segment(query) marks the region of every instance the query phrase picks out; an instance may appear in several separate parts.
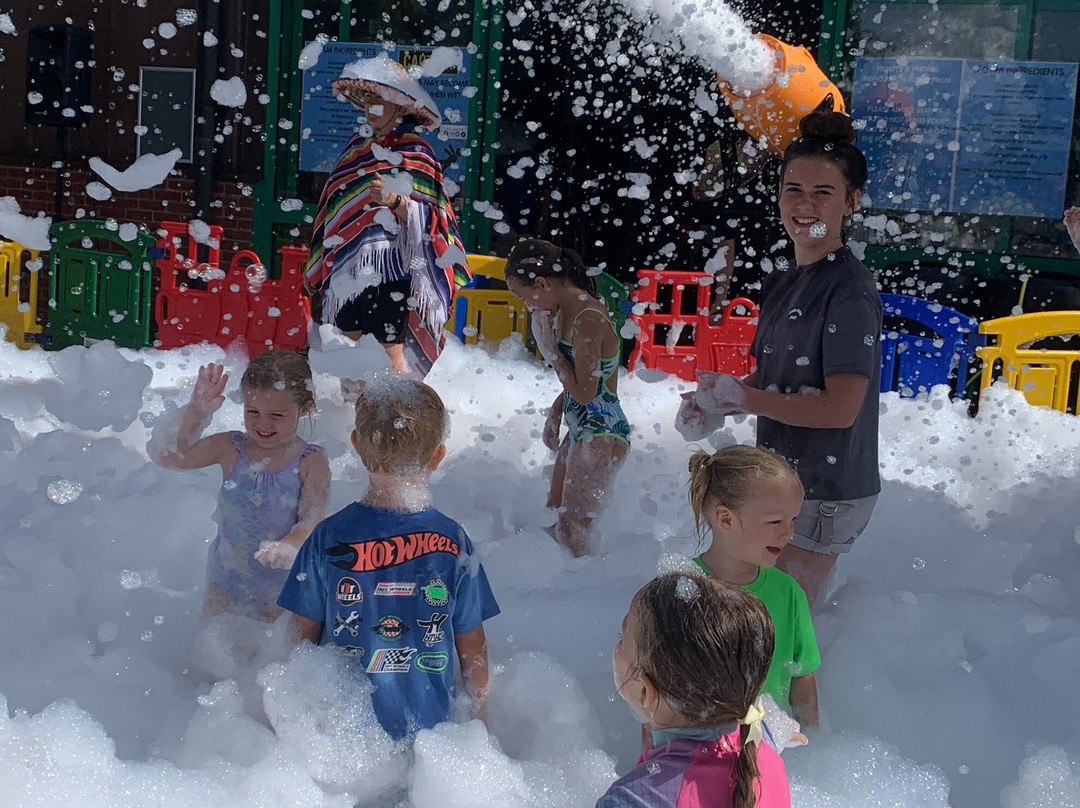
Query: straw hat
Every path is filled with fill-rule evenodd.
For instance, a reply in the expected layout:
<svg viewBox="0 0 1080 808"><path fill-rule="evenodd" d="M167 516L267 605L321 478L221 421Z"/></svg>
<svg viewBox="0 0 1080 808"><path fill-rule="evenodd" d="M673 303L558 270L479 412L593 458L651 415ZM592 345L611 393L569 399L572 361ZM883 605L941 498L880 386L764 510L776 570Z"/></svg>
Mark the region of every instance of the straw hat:
<svg viewBox="0 0 1080 808"><path fill-rule="evenodd" d="M332 88L334 93L362 109L366 100L373 96L404 108L415 117L420 126L434 128L440 125L441 119L437 106L430 96L399 62L393 60L384 52L373 58L359 60L346 66L339 78L333 81Z"/></svg>

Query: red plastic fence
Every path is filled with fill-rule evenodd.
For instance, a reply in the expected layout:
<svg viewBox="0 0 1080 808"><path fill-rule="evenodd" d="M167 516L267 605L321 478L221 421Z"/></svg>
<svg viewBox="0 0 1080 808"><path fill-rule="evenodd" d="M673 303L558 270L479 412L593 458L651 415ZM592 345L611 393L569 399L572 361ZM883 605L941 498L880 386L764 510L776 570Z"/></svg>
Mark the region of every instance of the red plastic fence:
<svg viewBox="0 0 1080 808"><path fill-rule="evenodd" d="M759 314L757 305L749 299L740 297L732 300L724 307L718 324L713 324L707 317L698 332L708 356L708 370L746 377L754 368L754 360L749 351L756 332Z"/></svg>
<svg viewBox="0 0 1080 808"><path fill-rule="evenodd" d="M263 264L255 253L249 250L238 252L224 271L220 267L220 253L213 247L207 257L218 260L198 263L188 255L196 254L194 241L189 239L187 255L180 248L187 231L186 225L168 222L161 226L166 232L157 245L161 255L157 260L160 277L160 290L155 301L155 319L158 326L157 345L166 349L207 342L228 348L239 340L249 356L271 348L298 350L307 345L308 327L311 320L310 305L302 290L302 260L297 261L296 248L282 247L282 273L279 279L268 279ZM203 281L206 288L195 288L191 281ZM220 238L220 227L216 237L211 227L211 238Z"/></svg>
<svg viewBox="0 0 1080 808"><path fill-rule="evenodd" d="M205 263L211 266L217 267L221 264L220 247L223 230L222 226L208 225L208 238L201 242L191 235L189 223L173 222L162 222L158 230L159 238L157 244L158 249L167 249L176 260L182 262L186 260Z"/></svg>
<svg viewBox="0 0 1080 808"><path fill-rule="evenodd" d="M651 269L638 271L638 285L633 293L634 307L631 318L638 326L635 345L630 357L629 367L642 366L667 372L689 381L696 380L697 372L703 370L745 375L753 370L753 361L749 351L757 325L757 305L745 298L737 298L726 305L716 324L711 311L714 277L708 273Z"/></svg>
<svg viewBox="0 0 1080 808"><path fill-rule="evenodd" d="M307 345L309 327L312 320L310 302L303 290L303 270L306 263L308 252L307 248L283 247L278 250L282 257L280 278L267 279L249 295L249 305L250 319L247 334L247 344L260 351L270 347L292 350L299 350ZM251 253L254 260L258 265L258 257ZM240 257L242 253L233 258L233 264ZM246 276L251 279L251 272Z"/></svg>

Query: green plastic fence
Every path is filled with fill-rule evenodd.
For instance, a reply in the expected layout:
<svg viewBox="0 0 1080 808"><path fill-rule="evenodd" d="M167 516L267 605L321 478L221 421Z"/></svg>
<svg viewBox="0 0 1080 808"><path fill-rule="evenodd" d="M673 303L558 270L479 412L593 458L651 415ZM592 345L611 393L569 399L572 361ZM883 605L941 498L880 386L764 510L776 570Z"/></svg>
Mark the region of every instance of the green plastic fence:
<svg viewBox="0 0 1080 808"><path fill-rule="evenodd" d="M50 232L55 244L49 253L49 317L45 332L50 339L47 347L57 349L98 340L111 340L119 347L138 348L151 345L153 260L154 236L143 230L122 231L113 221L81 220L55 224Z"/></svg>

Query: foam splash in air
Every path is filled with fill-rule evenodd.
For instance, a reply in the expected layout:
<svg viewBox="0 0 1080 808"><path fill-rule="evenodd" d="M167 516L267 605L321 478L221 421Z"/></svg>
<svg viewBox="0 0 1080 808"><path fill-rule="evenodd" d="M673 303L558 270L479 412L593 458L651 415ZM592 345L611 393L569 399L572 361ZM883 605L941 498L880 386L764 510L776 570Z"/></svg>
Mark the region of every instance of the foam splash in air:
<svg viewBox="0 0 1080 808"><path fill-rule="evenodd" d="M97 157L91 157L88 162L90 167L101 179L115 190L123 192L134 192L156 187L162 184L169 176L176 163L183 155L181 148L175 148L163 154L144 154L124 170L119 170Z"/></svg>
<svg viewBox="0 0 1080 808"><path fill-rule="evenodd" d="M735 10L719 0L699 0L687 2L672 0L622 0L622 5L637 18L647 23L646 35L659 44L670 45L701 62L742 93L755 93L771 85L775 77L775 57L771 48L756 36Z"/></svg>

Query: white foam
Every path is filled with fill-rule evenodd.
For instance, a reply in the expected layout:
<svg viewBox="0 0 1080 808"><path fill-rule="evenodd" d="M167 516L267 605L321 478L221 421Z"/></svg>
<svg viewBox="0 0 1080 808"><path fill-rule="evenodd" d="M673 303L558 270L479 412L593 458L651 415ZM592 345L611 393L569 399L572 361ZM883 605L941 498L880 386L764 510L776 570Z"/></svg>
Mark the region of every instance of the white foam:
<svg viewBox="0 0 1080 808"><path fill-rule="evenodd" d="M684 54L695 58L742 92L755 92L770 85L775 77L775 57L770 47L757 37L737 12L721 0L621 0L621 5L647 24L645 34L658 43L673 46Z"/></svg>
<svg viewBox="0 0 1080 808"><path fill-rule="evenodd" d="M694 386L649 372L619 376L619 392L635 429L633 446L601 525L599 556L574 560L540 528L554 519L544 506L552 457L539 440L545 412L559 391L558 381L514 337L487 349L451 343L427 379L447 402L452 424L448 457L435 475L434 504L465 525L486 567L504 614L486 624L492 667L489 737L477 723L450 724L424 734L414 764L402 763L373 726L362 686L348 687L331 655L309 651L290 656L284 626L223 617L199 628L205 562L220 474L160 470L145 455L149 431L186 402L199 365L223 361L231 377L227 398L209 429L242 429L242 410L233 393L246 360L209 345L171 351L68 348L57 354L0 343L0 608L11 616L0 628L0 687L9 707L0 713L0 791L19 805L58 803L80 808L159 804L166 793L173 808L388 805L468 804L470 792L502 805L589 806L639 753L640 729L621 700L612 701L611 649L633 593L659 569L682 569L696 545L686 494L688 446L674 428L680 393ZM992 389L974 420L940 391L915 401L883 396L881 457L884 487L873 522L839 566L841 579L816 623L824 661L817 678L828 732L785 754L796 806L898 805L1017 808L1075 787L1074 671L1080 666L1080 596L1074 502L1060 493L1080 481L1080 435L1074 418L1027 406L1019 394ZM326 445L334 477L330 508L338 509L361 495L367 477L346 440L352 419L335 376L316 373L316 423L301 433ZM752 441L754 419L728 419L721 440ZM64 503L48 497L57 493L82 491Z"/></svg>
<svg viewBox="0 0 1080 808"><path fill-rule="evenodd" d="M98 157L91 157L88 162L92 170L113 189L124 192L134 192L156 187L165 181L183 153L180 148L175 148L163 154L143 154L127 168L121 171L116 169ZM93 195L94 199L107 199L109 196Z"/></svg>
<svg viewBox="0 0 1080 808"><path fill-rule="evenodd" d="M228 79L218 79L213 82L210 92L212 99L220 105L234 108L241 107L247 102L247 91L246 86L242 78L238 76L234 76Z"/></svg>
<svg viewBox="0 0 1080 808"><path fill-rule="evenodd" d="M21 214L19 205L15 198L10 196L0 197L0 236L9 241L17 242L30 249L46 251L51 248L51 242L49 238L49 230L52 220L48 217L30 217Z"/></svg>

